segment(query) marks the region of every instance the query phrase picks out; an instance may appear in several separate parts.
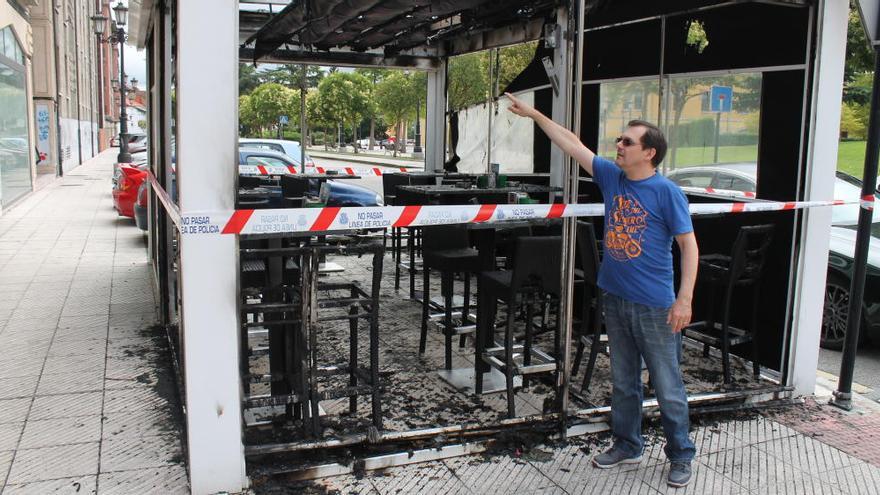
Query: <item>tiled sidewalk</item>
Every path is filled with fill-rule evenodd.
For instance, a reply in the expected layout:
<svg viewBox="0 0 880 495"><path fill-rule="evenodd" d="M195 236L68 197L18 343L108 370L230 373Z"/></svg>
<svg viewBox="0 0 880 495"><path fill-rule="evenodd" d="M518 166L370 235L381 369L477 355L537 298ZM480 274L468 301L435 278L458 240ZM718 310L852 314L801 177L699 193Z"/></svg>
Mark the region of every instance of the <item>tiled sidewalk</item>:
<svg viewBox="0 0 880 495"><path fill-rule="evenodd" d="M189 493L179 438L176 398L162 360L167 358L163 332L150 328L156 321L155 304L144 236L129 219L118 217L112 206L110 178L114 152L106 152L35 193L0 217L0 432L0 492L5 494L88 493Z"/></svg>

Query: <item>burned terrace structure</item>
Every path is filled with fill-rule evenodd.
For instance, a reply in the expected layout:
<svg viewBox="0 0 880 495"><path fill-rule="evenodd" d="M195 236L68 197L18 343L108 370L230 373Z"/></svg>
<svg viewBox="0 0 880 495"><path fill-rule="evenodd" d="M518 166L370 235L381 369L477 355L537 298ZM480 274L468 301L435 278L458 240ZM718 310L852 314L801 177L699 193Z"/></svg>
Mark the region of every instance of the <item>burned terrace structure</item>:
<svg viewBox="0 0 880 495"><path fill-rule="evenodd" d="M150 244L163 314L176 350L187 418L187 447L193 492L240 491L252 474L292 469L311 477L345 472L347 461L332 456L360 448L366 468L457 455L475 450L480 439L510 428L534 427L567 435L594 432L608 411L609 373L595 314L589 274L602 217L511 224L499 221L497 212L481 219L452 183L463 180L443 171L455 143L448 143L447 68L454 56L537 40L534 60L506 87L489 90L483 176L491 172L504 113L501 90L523 95L602 154L622 119L641 117L678 130L689 100L714 108L706 87L731 87L735 105L750 105L755 139L738 159L757 168L757 193L744 202L827 200L832 194L847 15L846 2L806 1L536 1L260 1L258 10L232 0L132 0L132 34L148 54L151 160L156 180L151 202ZM305 200L284 176L277 179L291 208L264 215L236 172L238 61L420 70L427 74L425 170L387 180L385 212L438 203L457 213L466 235L411 228L401 221L381 231L339 229L339 220L300 208ZM818 209L694 217L701 253L762 256L760 273L748 272L756 289L733 293L727 318L722 309L729 283L697 285L696 320L739 328L726 342L695 327L687 335L682 364L693 410L790 399L814 390L831 212ZM523 194L540 203L594 203L601 199L589 179L535 128L516 135L532 168L520 178ZM541 253L557 270L520 261L500 248L505 237L515 249ZM683 147L671 150L666 169L694 164ZM746 250L745 238L754 224L773 234ZM735 201L703 191L688 194L691 204ZM497 261L507 257L510 280L543 280L543 284L504 283ZM276 234L249 234L250 221L278 225ZM231 221L213 230L192 224L215 217ZM494 189L484 187L484 205L502 202ZM453 261L442 255L446 242L462 250ZM474 335L475 319L492 330ZM723 103L711 114L721 126ZM403 275L395 287L395 270L402 265ZM326 270L331 261L344 271Z"/></svg>

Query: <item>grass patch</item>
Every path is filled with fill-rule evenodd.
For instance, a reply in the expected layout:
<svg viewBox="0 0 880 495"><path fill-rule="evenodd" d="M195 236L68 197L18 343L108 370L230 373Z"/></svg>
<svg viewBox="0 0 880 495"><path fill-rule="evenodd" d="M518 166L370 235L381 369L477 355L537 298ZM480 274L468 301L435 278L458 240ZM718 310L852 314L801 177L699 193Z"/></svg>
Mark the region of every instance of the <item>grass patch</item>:
<svg viewBox="0 0 880 495"><path fill-rule="evenodd" d="M866 146L866 141L843 141L839 143L838 153L837 170L844 172L855 177L861 178L863 174Z"/></svg>

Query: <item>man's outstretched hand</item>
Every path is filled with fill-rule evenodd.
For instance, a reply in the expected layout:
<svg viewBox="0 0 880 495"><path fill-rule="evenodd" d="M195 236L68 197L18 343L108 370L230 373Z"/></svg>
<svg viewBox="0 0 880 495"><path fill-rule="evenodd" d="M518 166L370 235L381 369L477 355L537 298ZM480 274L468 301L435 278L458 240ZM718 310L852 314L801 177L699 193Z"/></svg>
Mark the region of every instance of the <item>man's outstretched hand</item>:
<svg viewBox="0 0 880 495"><path fill-rule="evenodd" d="M531 117L535 109L531 106L523 102L509 93L505 92L504 95L509 99L511 103L508 110L517 115L525 117Z"/></svg>

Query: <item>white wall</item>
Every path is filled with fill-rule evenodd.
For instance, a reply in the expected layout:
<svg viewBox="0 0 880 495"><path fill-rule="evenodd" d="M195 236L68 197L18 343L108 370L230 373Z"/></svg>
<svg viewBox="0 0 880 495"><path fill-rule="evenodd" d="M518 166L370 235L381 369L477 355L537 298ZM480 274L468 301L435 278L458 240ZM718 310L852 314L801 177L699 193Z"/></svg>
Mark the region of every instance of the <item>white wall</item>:
<svg viewBox="0 0 880 495"><path fill-rule="evenodd" d="M507 110L510 101L502 97L497 105L498 113L492 115L492 135L491 162L501 164L501 173L529 173L534 171L533 131L535 125L531 119L516 116ZM494 110L494 106L479 104L459 112L459 137L457 153L461 160L458 164L459 172L482 173L487 171L489 112ZM517 97L530 105L534 104L534 93L524 93Z"/></svg>

